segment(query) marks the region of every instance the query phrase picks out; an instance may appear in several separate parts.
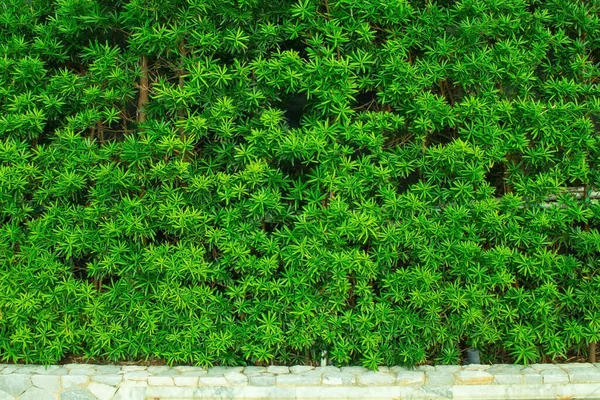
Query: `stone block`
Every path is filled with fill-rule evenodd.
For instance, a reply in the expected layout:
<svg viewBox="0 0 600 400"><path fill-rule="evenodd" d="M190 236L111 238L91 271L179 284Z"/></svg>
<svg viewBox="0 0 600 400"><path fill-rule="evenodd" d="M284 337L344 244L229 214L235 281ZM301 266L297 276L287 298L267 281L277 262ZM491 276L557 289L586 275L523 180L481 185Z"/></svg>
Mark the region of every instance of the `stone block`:
<svg viewBox="0 0 600 400"><path fill-rule="evenodd" d="M486 371L474 370L463 370L455 373L456 379L456 383L463 385L476 385L491 384L494 378L494 376Z"/></svg>
<svg viewBox="0 0 600 400"><path fill-rule="evenodd" d="M168 366L149 366L147 369L147 370L150 374L155 375L172 369Z"/></svg>
<svg viewBox="0 0 600 400"><path fill-rule="evenodd" d="M524 376L519 373L509 374L510 373L506 373L502 374L492 374L494 378L492 383L499 385L518 385L523 383L523 377Z"/></svg>
<svg viewBox="0 0 600 400"><path fill-rule="evenodd" d="M480 364L469 364L462 367L462 369L466 371L484 371L488 370L491 366L492 365Z"/></svg>
<svg viewBox="0 0 600 400"><path fill-rule="evenodd" d="M350 373L356 375L362 374L369 371L369 370L361 366L351 366L347 367L341 367L341 372L345 372Z"/></svg>
<svg viewBox="0 0 600 400"><path fill-rule="evenodd" d="M462 367L458 365L437 365L434 367L435 371L449 373L454 373L462 370Z"/></svg>
<svg viewBox="0 0 600 400"><path fill-rule="evenodd" d="M98 400L89 390L82 388L80 389L76 389L64 391L60 394L60 400Z"/></svg>
<svg viewBox="0 0 600 400"><path fill-rule="evenodd" d="M90 377L91 381L94 382L105 384L107 385L116 386L121 383L123 379L123 375L112 374L114 375L105 374L107 375L94 375Z"/></svg>
<svg viewBox="0 0 600 400"><path fill-rule="evenodd" d="M61 389L61 377L54 375L33 375L31 377L33 385L37 387L53 393L58 393Z"/></svg>
<svg viewBox="0 0 600 400"><path fill-rule="evenodd" d="M186 387L192 386L196 386L198 385L199 377L183 376L174 376L173 379L176 386L188 386Z"/></svg>
<svg viewBox="0 0 600 400"><path fill-rule="evenodd" d="M421 371L401 371L396 374L396 384L404 386L407 385L423 385L425 382L425 372Z"/></svg>
<svg viewBox="0 0 600 400"><path fill-rule="evenodd" d="M571 383L598 383L600 386L600 369L593 367L587 368L577 368L568 370L569 379Z"/></svg>
<svg viewBox="0 0 600 400"><path fill-rule="evenodd" d="M90 376L96 374L97 372L95 368L87 366L80 366L82 367L77 367L69 368L69 372L68 375L77 376Z"/></svg>
<svg viewBox="0 0 600 400"><path fill-rule="evenodd" d="M166 376L149 376L148 378L148 382L149 386L174 386L174 381L172 377Z"/></svg>
<svg viewBox="0 0 600 400"><path fill-rule="evenodd" d="M224 376L230 386L247 386L248 384L248 377L240 372L231 372L224 375Z"/></svg>
<svg viewBox="0 0 600 400"><path fill-rule="evenodd" d="M569 383L569 376L563 369L557 368L559 369L551 369L541 370L540 373L543 377L543 384L556 383Z"/></svg>
<svg viewBox="0 0 600 400"><path fill-rule="evenodd" d="M248 366L244 367L243 372L246 376L253 376L258 375L267 371L267 367L251 366Z"/></svg>
<svg viewBox="0 0 600 400"><path fill-rule="evenodd" d="M310 366L297 365L295 366L290 367L290 372L293 374L298 374L309 371L314 369L314 367Z"/></svg>
<svg viewBox="0 0 600 400"><path fill-rule="evenodd" d="M199 379L199 385L202 386L212 386L227 387L228 385L227 379L223 376L201 376Z"/></svg>
<svg viewBox="0 0 600 400"><path fill-rule="evenodd" d="M131 381L146 381L149 375L150 375L148 371L144 370L139 370L137 371L127 372L123 374L124 380Z"/></svg>
<svg viewBox="0 0 600 400"><path fill-rule="evenodd" d="M356 381L356 376L348 372L327 372L323 374L322 380L322 384L328 386L349 385L354 385Z"/></svg>
<svg viewBox="0 0 600 400"><path fill-rule="evenodd" d="M220 367L215 367L208 369L207 374L207 376L223 376L228 373L235 372L240 372L245 368L243 367L232 367L218 366Z"/></svg>
<svg viewBox="0 0 600 400"><path fill-rule="evenodd" d="M249 385L254 386L259 386L263 387L270 386L274 386L276 383L276 378L274 375L270 374L262 374L258 375L255 375L248 377L248 381Z"/></svg>
<svg viewBox="0 0 600 400"><path fill-rule="evenodd" d="M103 374L109 374L113 375L118 374L123 372L120 366L114 365L100 365L96 367L97 372Z"/></svg>
<svg viewBox="0 0 600 400"><path fill-rule="evenodd" d="M90 380L90 376L74 375L65 375L61 377L62 390L78 387L85 387Z"/></svg>
<svg viewBox="0 0 600 400"><path fill-rule="evenodd" d="M122 366L121 369L124 373L130 372L141 371L147 371L147 367L145 366L132 365L128 365L126 366Z"/></svg>
<svg viewBox="0 0 600 400"><path fill-rule="evenodd" d="M357 384L361 386L380 386L393 385L395 382L395 376L390 373L383 373L370 371L363 374L357 376Z"/></svg>
<svg viewBox="0 0 600 400"><path fill-rule="evenodd" d="M289 374L290 372L289 367L285 366L270 366L265 370L269 373L275 374L276 375L285 374Z"/></svg>
<svg viewBox="0 0 600 400"><path fill-rule="evenodd" d="M56 400L56 395L46 390L36 387L31 387L20 396L18 400Z"/></svg>
<svg viewBox="0 0 600 400"><path fill-rule="evenodd" d="M426 378L425 385L432 386L452 386L454 383L454 378L453 374L443 373L445 372L432 371L428 371L424 373Z"/></svg>
<svg viewBox="0 0 600 400"><path fill-rule="evenodd" d="M19 396L32 386L31 376L27 375L0 375L0 389L12 396Z"/></svg>
<svg viewBox="0 0 600 400"><path fill-rule="evenodd" d="M276 378L276 386L308 386L317 385L321 384L321 376L317 375L310 375L289 374L279 375Z"/></svg>
<svg viewBox="0 0 600 400"><path fill-rule="evenodd" d="M535 384L535 385L544 383L543 382L543 377L540 372L530 367L525 367L521 372L523 379L524 384Z"/></svg>
<svg viewBox="0 0 600 400"><path fill-rule="evenodd" d="M179 376L182 374L179 370L174 368L170 368L163 371L154 373L155 376L167 376L172 377Z"/></svg>
<svg viewBox="0 0 600 400"><path fill-rule="evenodd" d="M91 382L86 388L99 400L111 400L114 396L118 388L112 386L100 383L95 382Z"/></svg>
<svg viewBox="0 0 600 400"><path fill-rule="evenodd" d="M0 400L14 400L14 396L10 395L4 391L2 390L0 390Z"/></svg>
<svg viewBox="0 0 600 400"><path fill-rule="evenodd" d="M416 368L420 371L428 372L431 371L435 371L435 367L431 365L421 365Z"/></svg>

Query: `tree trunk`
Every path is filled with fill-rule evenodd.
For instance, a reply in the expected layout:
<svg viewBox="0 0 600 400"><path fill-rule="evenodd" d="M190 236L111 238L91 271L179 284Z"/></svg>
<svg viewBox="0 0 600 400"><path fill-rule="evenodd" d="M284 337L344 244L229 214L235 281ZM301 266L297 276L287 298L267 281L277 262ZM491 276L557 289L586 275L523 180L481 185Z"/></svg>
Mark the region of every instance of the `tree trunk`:
<svg viewBox="0 0 600 400"><path fill-rule="evenodd" d="M142 75L140 79L140 89L138 101L137 122L146 122L146 112L144 108L149 101L148 75L148 63L147 58L145 55L141 57L141 61Z"/></svg>

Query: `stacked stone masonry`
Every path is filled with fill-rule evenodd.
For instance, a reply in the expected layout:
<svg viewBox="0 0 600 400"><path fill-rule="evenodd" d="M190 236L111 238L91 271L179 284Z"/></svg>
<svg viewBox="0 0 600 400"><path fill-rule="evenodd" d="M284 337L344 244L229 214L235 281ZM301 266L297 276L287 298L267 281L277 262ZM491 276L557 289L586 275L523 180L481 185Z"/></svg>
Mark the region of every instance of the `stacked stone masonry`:
<svg viewBox="0 0 600 400"><path fill-rule="evenodd" d="M207 369L189 366L124 366L73 364L57 366L15 365L0 364L0 400L81 400L212 399L413 399L490 399L600 399L600 363L575 363L571 364L535 364L526 366L510 365L425 366L410 369L399 367L380 367L378 371L371 371L361 367L312 367L308 366L230 367L216 367Z"/></svg>

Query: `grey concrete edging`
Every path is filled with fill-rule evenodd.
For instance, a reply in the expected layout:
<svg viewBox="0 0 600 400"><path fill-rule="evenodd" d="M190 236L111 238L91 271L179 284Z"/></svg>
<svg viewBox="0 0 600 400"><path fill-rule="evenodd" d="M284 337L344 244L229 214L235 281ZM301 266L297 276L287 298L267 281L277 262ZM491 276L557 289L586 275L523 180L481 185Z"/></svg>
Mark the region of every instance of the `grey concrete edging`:
<svg viewBox="0 0 600 400"><path fill-rule="evenodd" d="M70 364L59 366L15 365L0 364L0 400L132 400L159 399L164 400L187 399L298 399L411 399L415 400L434 399L484 399L491 400L514 399L600 399L600 363L575 363L571 364L535 364L527 366L510 365L423 366L412 369L397 367L381 367L374 372L361 367L312 367L308 366L232 367L216 367L207 369L189 366L117 366L78 364Z"/></svg>

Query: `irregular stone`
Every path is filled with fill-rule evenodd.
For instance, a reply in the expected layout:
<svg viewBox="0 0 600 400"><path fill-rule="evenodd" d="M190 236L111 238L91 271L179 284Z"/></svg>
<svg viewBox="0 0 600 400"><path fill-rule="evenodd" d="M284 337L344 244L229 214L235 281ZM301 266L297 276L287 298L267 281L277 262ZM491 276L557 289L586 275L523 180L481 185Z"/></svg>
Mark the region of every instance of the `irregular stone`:
<svg viewBox="0 0 600 400"><path fill-rule="evenodd" d="M276 382L276 380L275 376L270 374L268 375L264 375L260 375L250 376L248 379L249 385L254 386L274 386ZM283 375L278 375L281 376L285 376Z"/></svg>
<svg viewBox="0 0 600 400"><path fill-rule="evenodd" d="M267 368L265 367L252 366L248 366L244 368L243 372L246 376L250 377L251 376L256 376L262 373L266 372Z"/></svg>
<svg viewBox="0 0 600 400"><path fill-rule="evenodd" d="M563 369L557 368L559 369L551 369L543 370L540 372L543 377L543 381L545 384L552 383L569 383L569 376Z"/></svg>
<svg viewBox="0 0 600 400"><path fill-rule="evenodd" d="M396 374L396 384L401 385L423 385L425 381L425 373L421 371L401 371Z"/></svg>
<svg viewBox="0 0 600 400"><path fill-rule="evenodd" d="M94 375L90 377L91 381L99 383L108 385L115 386L121 383L123 379L123 375L111 375L105 374L107 375Z"/></svg>
<svg viewBox="0 0 600 400"><path fill-rule="evenodd" d="M542 384L543 380L543 376L536 370L532 368L528 367L527 367L520 371L524 379L523 380L524 384Z"/></svg>
<svg viewBox="0 0 600 400"><path fill-rule="evenodd" d="M30 375L36 373L36 371L41 367L37 365L19 365L17 371L13 372L13 373L17 374Z"/></svg>
<svg viewBox="0 0 600 400"><path fill-rule="evenodd" d="M4 391L2 390L0 390L0 400L14 400L14 396L10 395Z"/></svg>
<svg viewBox="0 0 600 400"><path fill-rule="evenodd" d="M559 365L555 364L547 363L549 364L530 364L528 367L532 368L538 371L553 370L559 370L561 369Z"/></svg>
<svg viewBox="0 0 600 400"><path fill-rule="evenodd" d="M48 391L37 387L31 387L24 393L19 397L19 400L54 400L56 399L55 395Z"/></svg>
<svg viewBox="0 0 600 400"><path fill-rule="evenodd" d="M199 378L198 377L182 376L177 376L173 378L176 386L197 386Z"/></svg>
<svg viewBox="0 0 600 400"><path fill-rule="evenodd" d="M437 365L434 367L436 371L448 373L454 373L459 371L463 368L461 366L457 365Z"/></svg>
<svg viewBox="0 0 600 400"><path fill-rule="evenodd" d="M561 364L560 366L562 369L569 370L584 368L588 369L593 368L595 366L591 363L568 363L566 364Z"/></svg>
<svg viewBox="0 0 600 400"><path fill-rule="evenodd" d="M68 375L79 376L90 376L96 374L96 369L85 366L81 366L83 367L75 368L70 368L69 371Z"/></svg>
<svg viewBox="0 0 600 400"><path fill-rule="evenodd" d="M501 364L497 364L490 367L487 371L488 372L495 375L496 374L520 374L521 372L524 368L524 366L520 365Z"/></svg>
<svg viewBox="0 0 600 400"><path fill-rule="evenodd" d="M114 365L101 365L96 368L98 372L98 373L114 375L123 372L120 366Z"/></svg>
<svg viewBox="0 0 600 400"><path fill-rule="evenodd" d="M196 377L205 376L207 375L207 371L203 369L195 369L197 370L192 370L184 372L181 373L181 376L189 376Z"/></svg>
<svg viewBox="0 0 600 400"><path fill-rule="evenodd" d="M123 375L125 380L136 381L146 381L149 375L148 371L144 370L138 370L140 371L127 372Z"/></svg>
<svg viewBox="0 0 600 400"><path fill-rule="evenodd" d="M571 383L595 383L600 382L600 370L592 367L593 368L579 368L568 370L569 379Z"/></svg>
<svg viewBox="0 0 600 400"><path fill-rule="evenodd" d="M91 382L86 388L99 400L108 400L112 399L118 388L100 383L95 382Z"/></svg>
<svg viewBox="0 0 600 400"><path fill-rule="evenodd" d="M155 375L159 373L167 371L172 369L168 366L149 366L147 369L147 371L151 374Z"/></svg>
<svg viewBox="0 0 600 400"><path fill-rule="evenodd" d="M60 394L60 400L98 400L86 389L81 388L83 389L69 390L65 391Z"/></svg>
<svg viewBox="0 0 600 400"><path fill-rule="evenodd" d="M309 371L314 369L314 367L310 366L296 365L289 368L291 373L293 374L297 374Z"/></svg>
<svg viewBox="0 0 600 400"><path fill-rule="evenodd" d="M64 375L66 376L61 376L61 382L63 390L72 388L77 387L82 387L86 386L90 379L90 377L89 376L71 375Z"/></svg>
<svg viewBox="0 0 600 400"><path fill-rule="evenodd" d="M239 372L231 372L224 375L224 376L230 386L246 386L248 383L248 377L245 375Z"/></svg>
<svg viewBox="0 0 600 400"><path fill-rule="evenodd" d="M386 366L378 366L378 372L384 373L388 373L390 372L390 368Z"/></svg>
<svg viewBox="0 0 600 400"><path fill-rule="evenodd" d="M370 371L363 374L357 376L357 383L362 386L378 386L391 385L395 383L395 378L392 374L377 372Z"/></svg>
<svg viewBox="0 0 600 400"><path fill-rule="evenodd" d="M289 367L285 366L269 366L266 371L269 373L275 374L276 375L285 374L289 374L290 372Z"/></svg>
<svg viewBox="0 0 600 400"><path fill-rule="evenodd" d="M121 369L124 372L147 371L147 367L146 366L128 365L126 366L122 366Z"/></svg>
<svg viewBox="0 0 600 400"><path fill-rule="evenodd" d="M476 371L465 370L457 372L455 375L457 380L457 383L466 385L477 384L488 384L492 383L494 377L489 373L485 371Z"/></svg>
<svg viewBox="0 0 600 400"><path fill-rule="evenodd" d="M453 374L449 374L444 372L432 371L426 371L425 373L426 381L426 385L431 386L452 386L454 383L454 378Z"/></svg>
<svg viewBox="0 0 600 400"><path fill-rule="evenodd" d="M6 365L3 370L2 373L4 375L13 373L18 370L19 366L17 365Z"/></svg>
<svg viewBox="0 0 600 400"><path fill-rule="evenodd" d="M361 366L351 366L349 367L343 367L341 368L341 372L345 372L350 373L355 375L362 374L369 371L367 369Z"/></svg>
<svg viewBox="0 0 600 400"><path fill-rule="evenodd" d="M62 368L56 365L50 365L48 366L41 366L36 369L35 372L36 375L56 375L52 373ZM65 368L65 374L68 372Z"/></svg>
<svg viewBox="0 0 600 400"><path fill-rule="evenodd" d="M0 389L12 396L19 396L32 386L31 376L25 375L13 375L0 375Z"/></svg>
<svg viewBox="0 0 600 400"><path fill-rule="evenodd" d="M408 369L404 367L400 366L394 366L390 368L393 373L398 373L402 371L408 371Z"/></svg>
<svg viewBox="0 0 600 400"><path fill-rule="evenodd" d="M55 393L60 392L61 388L60 382L61 378L60 376L52 375L32 375L32 381L33 385L39 388L46 390L50 392Z"/></svg>
<svg viewBox="0 0 600 400"><path fill-rule="evenodd" d="M47 373L48 375L59 376L63 376L68 374L69 370L65 368L61 367L52 370Z"/></svg>
<svg viewBox="0 0 600 400"><path fill-rule="evenodd" d="M277 386L286 386L305 385L303 386L312 385L319 385L321 382L321 376L315 375L308 375L310 376L295 374L285 374L276 376L276 382Z"/></svg>
<svg viewBox="0 0 600 400"><path fill-rule="evenodd" d="M207 374L207 376L223 376L228 373L235 372L240 372L245 368L243 367L232 367L218 366L220 367L215 367L208 369Z"/></svg>
<svg viewBox="0 0 600 400"><path fill-rule="evenodd" d="M469 364L464 366L463 365L463 370L468 371L483 371L488 370L491 366L492 365L478 364Z"/></svg>
<svg viewBox="0 0 600 400"><path fill-rule="evenodd" d="M171 376L169 377L180 376L181 374L182 373L178 370L174 368L172 368L164 371L153 374L156 376Z"/></svg>
<svg viewBox="0 0 600 400"><path fill-rule="evenodd" d="M176 366L178 367L173 367L183 373L184 372L194 371L202 369L201 367L195 366Z"/></svg>
<svg viewBox="0 0 600 400"><path fill-rule="evenodd" d="M421 365L417 367L418 369L418 370L427 372L431 371L435 371L435 367L430 365Z"/></svg>
<svg viewBox="0 0 600 400"><path fill-rule="evenodd" d="M323 385L354 385L356 380L356 376L348 372L327 372L323 374L322 381Z"/></svg>
<svg viewBox="0 0 600 400"><path fill-rule="evenodd" d="M501 374L493 374L494 377L493 384L502 385L515 385L522 384L523 382L523 377L524 376L519 373L510 374L508 373L505 373Z"/></svg>
<svg viewBox="0 0 600 400"><path fill-rule="evenodd" d="M148 384L151 386L174 386L174 381L172 377L164 376L152 376L148 377Z"/></svg>
<svg viewBox="0 0 600 400"><path fill-rule="evenodd" d="M221 376L201 376L199 379L199 385L204 386L228 386L228 383L225 377Z"/></svg>

